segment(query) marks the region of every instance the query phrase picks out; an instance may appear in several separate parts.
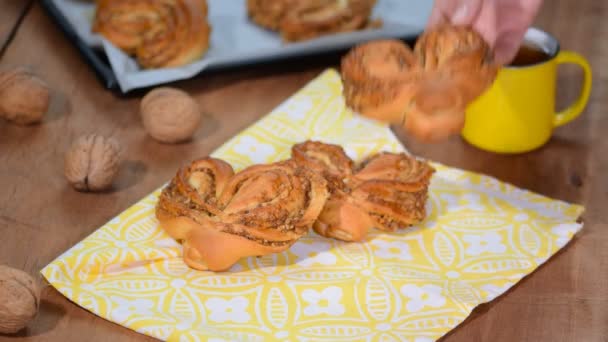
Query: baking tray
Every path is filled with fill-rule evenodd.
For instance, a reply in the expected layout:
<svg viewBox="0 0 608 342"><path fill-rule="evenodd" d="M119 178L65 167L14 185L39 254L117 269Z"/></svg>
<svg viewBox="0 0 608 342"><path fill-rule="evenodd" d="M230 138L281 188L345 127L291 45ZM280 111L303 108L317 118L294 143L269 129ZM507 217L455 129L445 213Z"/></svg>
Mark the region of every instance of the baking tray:
<svg viewBox="0 0 608 342"><path fill-rule="evenodd" d="M336 64L342 55L355 44L368 40L387 37L400 39L411 45L422 31L432 0L379 0L378 5L383 15L378 16L387 22L385 16L392 16L383 30L359 32L335 35L295 44L281 45L275 44L273 48L262 51L243 50L236 59L233 55L219 55L212 50L214 39L218 41L213 32L222 36L222 27L212 31L212 46L208 54L211 62L199 71L189 72L187 76L180 76L180 78L163 78L168 72L157 70L138 70L134 63L124 63L126 56L108 42L92 36L83 29L83 21L91 19L82 18L92 16L92 12L75 16L81 23L75 22L74 13L66 11L65 6L71 2L76 6L92 6L77 0L40 0L43 8L64 33L68 39L78 50L85 60L94 71L104 87L122 94L132 93L136 90L145 90L151 87L219 72L244 70L255 66L256 71L273 70L287 70L311 65ZM221 6L238 13L233 19L231 29L235 24L245 31L261 30L248 23L242 12L245 0L230 0L230 4L221 0L210 0L210 20L217 17L211 17L213 10ZM148 80L145 85L125 86L125 78L129 73L144 77L152 77L153 81ZM259 37L262 42L273 44L271 33L253 32L252 37ZM130 70L119 70L118 74L114 71L126 64L131 64ZM200 61L193 63L204 62L204 58ZM235 41L236 45L243 43Z"/></svg>

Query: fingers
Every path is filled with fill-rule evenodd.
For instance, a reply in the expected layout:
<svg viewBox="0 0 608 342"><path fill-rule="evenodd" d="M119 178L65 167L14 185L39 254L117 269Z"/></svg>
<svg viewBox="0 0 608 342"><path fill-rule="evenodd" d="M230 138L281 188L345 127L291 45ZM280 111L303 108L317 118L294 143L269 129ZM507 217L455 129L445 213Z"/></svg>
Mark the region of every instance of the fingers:
<svg viewBox="0 0 608 342"><path fill-rule="evenodd" d="M501 5L506 9L496 25L500 28L494 45L495 61L502 65L510 63L517 53L527 30L533 22L542 4L543 0L521 0L517 1L509 0L495 0L505 3Z"/></svg>
<svg viewBox="0 0 608 342"><path fill-rule="evenodd" d="M486 0L479 12L472 26L483 38L490 47L493 50L498 36L498 28L497 13L498 11L497 2L503 0ZM514 0L507 0L512 1Z"/></svg>
<svg viewBox="0 0 608 342"><path fill-rule="evenodd" d="M527 29L533 22L544 0L435 0L427 25L428 28L448 23L455 25L471 25L484 39L494 51L495 62L500 65L508 64L516 54Z"/></svg>
<svg viewBox="0 0 608 342"><path fill-rule="evenodd" d="M448 23L455 25L470 25L475 21L481 10L483 0L435 0L427 26L432 27L443 24Z"/></svg>
<svg viewBox="0 0 608 342"><path fill-rule="evenodd" d="M522 41L526 31L519 31L517 32L511 32L503 34L496 42L494 46L494 58L495 62L499 65L504 65L508 64L513 60L517 53L520 47Z"/></svg>
<svg viewBox="0 0 608 342"><path fill-rule="evenodd" d="M448 21L440 7L438 6L439 1L435 1L435 3L432 9L431 13L427 22L427 28L431 28L437 26L447 23Z"/></svg>

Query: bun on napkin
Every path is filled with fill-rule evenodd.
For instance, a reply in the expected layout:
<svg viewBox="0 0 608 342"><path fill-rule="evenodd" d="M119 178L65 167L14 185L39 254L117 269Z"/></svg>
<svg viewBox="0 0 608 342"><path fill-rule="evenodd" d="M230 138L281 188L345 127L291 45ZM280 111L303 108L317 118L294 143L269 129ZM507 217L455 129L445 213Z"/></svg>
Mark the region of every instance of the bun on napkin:
<svg viewBox="0 0 608 342"><path fill-rule="evenodd" d="M428 164L404 153L378 153L357 165L348 157L341 146L309 140L292 146L291 159L275 163L253 165L237 173L224 161L210 157L199 159L179 169L168 185L161 192L155 213L162 229L183 245L183 259L189 267L199 270L222 271L228 269L242 258L284 252L312 229L322 236L347 241L362 241L372 227L391 232L421 222L426 216L425 207L430 180L435 170Z"/></svg>
<svg viewBox="0 0 608 342"><path fill-rule="evenodd" d="M376 21L370 21L370 16L377 0L253 0L247 0L247 6L248 14L252 21L262 27L279 32L285 42L301 41L319 37L324 35L342 32L356 31L367 27L381 25Z"/></svg>
<svg viewBox="0 0 608 342"><path fill-rule="evenodd" d="M119 48L131 55L135 56L140 66L144 68L152 68L175 67L188 64L198 59L205 54L209 47L209 40L211 28L207 20L208 10L206 0L173 0L169 1L147 0L98 0L94 19L93 32L99 33Z"/></svg>
<svg viewBox="0 0 608 342"><path fill-rule="evenodd" d="M404 153L377 153L356 167L340 146L312 141L308 141L292 147L292 157L298 165L309 168L323 175L327 180L330 195L313 228L319 235L346 241L362 241L368 232L373 227L386 231L393 231L421 222L426 216L425 206L431 178L435 171L430 165Z"/></svg>
<svg viewBox="0 0 608 342"><path fill-rule="evenodd" d="M180 169L170 183L161 193L156 209L156 215L162 228L172 237L182 242L184 262L190 267L200 270L222 271L229 268L243 257L265 255L284 251L309 231L322 209L328 196L326 182L322 176L306 168L300 167L291 160L265 165L253 165L235 174L229 163L213 158L203 158Z"/></svg>
<svg viewBox="0 0 608 342"><path fill-rule="evenodd" d="M400 125L410 134L420 140L430 142L441 140L452 134L458 133L464 126L464 113L467 106L487 89L495 79L497 67L492 60L490 48L479 34L469 27L444 25L424 32L417 41L413 50L403 42L396 40L378 40L360 44L349 51L343 58L341 64L341 74L346 105L360 114L374 119Z"/></svg>

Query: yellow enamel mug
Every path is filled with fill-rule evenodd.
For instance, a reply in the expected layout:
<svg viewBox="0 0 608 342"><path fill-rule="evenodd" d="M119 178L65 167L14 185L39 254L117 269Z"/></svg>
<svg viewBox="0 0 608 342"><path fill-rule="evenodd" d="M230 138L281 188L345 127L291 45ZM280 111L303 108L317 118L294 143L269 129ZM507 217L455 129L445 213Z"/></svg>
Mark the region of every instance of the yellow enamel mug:
<svg viewBox="0 0 608 342"><path fill-rule="evenodd" d="M483 150L500 153L518 153L530 151L542 146L551 138L554 128L567 124L581 114L588 102L592 83L592 75L590 66L586 59L577 53L569 51L561 51L558 41L546 32L531 27L527 32L522 45L542 51L546 57L535 63L519 65L505 66L500 69L492 86L467 107L465 125L462 131L463 138L469 143ZM555 112L557 69L559 64L572 63L580 66L584 70L583 86L580 96L571 106L560 112Z"/></svg>

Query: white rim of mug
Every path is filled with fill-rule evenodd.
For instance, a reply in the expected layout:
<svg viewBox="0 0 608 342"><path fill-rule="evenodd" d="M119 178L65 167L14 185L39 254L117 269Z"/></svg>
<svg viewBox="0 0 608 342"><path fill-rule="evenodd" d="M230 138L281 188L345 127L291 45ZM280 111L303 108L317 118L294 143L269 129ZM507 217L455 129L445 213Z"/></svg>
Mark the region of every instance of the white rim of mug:
<svg viewBox="0 0 608 342"><path fill-rule="evenodd" d="M561 48L559 42L555 36L545 31L535 27L530 27L526 32L520 48L527 45L536 48L540 48L542 52L546 54L547 58L541 61L523 65L511 65L507 64L502 67L508 69L521 69L533 67L552 61L559 53ZM551 44L551 46L545 48L542 44L546 45ZM542 39L542 42L537 40Z"/></svg>

